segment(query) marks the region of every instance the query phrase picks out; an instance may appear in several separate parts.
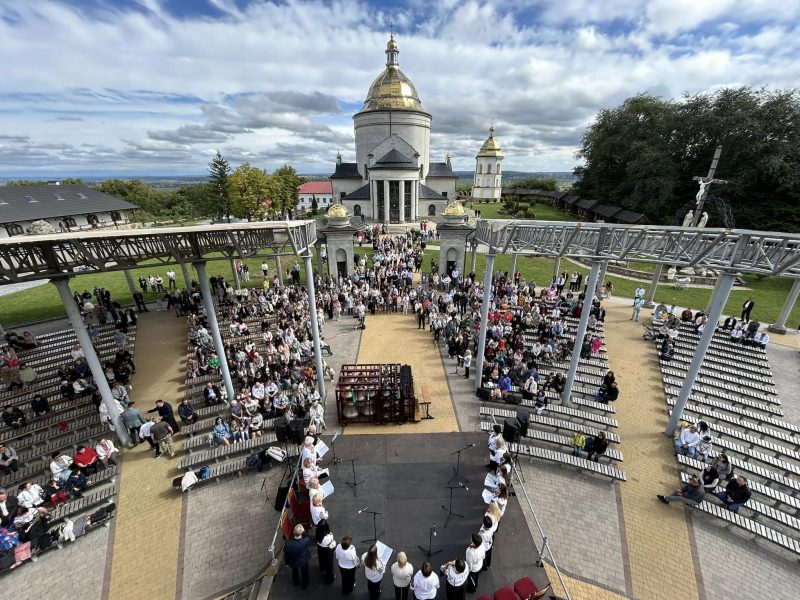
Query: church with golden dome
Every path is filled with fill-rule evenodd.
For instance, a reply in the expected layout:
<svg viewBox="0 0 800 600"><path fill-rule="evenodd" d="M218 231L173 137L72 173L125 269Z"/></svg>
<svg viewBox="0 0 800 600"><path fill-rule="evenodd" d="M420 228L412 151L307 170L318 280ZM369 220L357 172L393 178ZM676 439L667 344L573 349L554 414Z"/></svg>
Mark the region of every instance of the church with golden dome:
<svg viewBox="0 0 800 600"><path fill-rule="evenodd" d="M387 44L385 68L371 84L362 109L353 116L354 124L356 163L342 162L341 154L337 154L335 171L331 176L334 202L341 202L354 217L363 216L386 224L413 222L432 216L442 215L449 201L455 198L457 177L453 173L449 155L441 162L430 162L430 137L432 116L425 111L416 89L411 81L399 68L399 47L392 34Z"/></svg>

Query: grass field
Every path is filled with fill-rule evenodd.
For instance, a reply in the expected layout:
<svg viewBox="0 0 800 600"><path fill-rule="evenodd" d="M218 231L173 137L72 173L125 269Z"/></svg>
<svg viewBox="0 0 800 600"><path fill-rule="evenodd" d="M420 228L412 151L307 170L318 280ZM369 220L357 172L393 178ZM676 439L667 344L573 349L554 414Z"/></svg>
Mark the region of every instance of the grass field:
<svg viewBox="0 0 800 600"><path fill-rule="evenodd" d="M48 284L0 297L0 322L7 329L35 321L64 316L64 310L54 286ZM776 319L791 288L791 279L745 276L746 284L752 291L733 289L725 311L738 317L743 302L751 295L755 302L754 317L764 323L771 323ZM71 289L79 291L90 290L97 285L109 289L116 300L123 304L133 303L123 272L112 273L79 275L71 281ZM712 290L692 288L678 291L665 283L657 289L656 301L703 310L707 303ZM540 286L550 282L554 262L550 259L519 256L516 267L528 281L533 280ZM638 282L613 276L606 277L614 284L615 296L632 298ZM207 268L209 275L221 275L232 282L232 274L227 260L209 260ZM159 274L166 280L167 266L154 265L131 270L135 281L140 275ZM260 286L262 282L260 267L261 257L244 261L250 266L251 280L248 286ZM495 271L510 270L511 256L501 255L495 259ZM796 303L786 327L797 328L800 324L800 303ZM429 272L431 259L439 261L438 250L426 250L423 269ZM478 254L476 260L476 272L481 280L486 264L486 255ZM561 265L562 269L571 272L578 270L588 276L588 268L578 269L575 264L565 260ZM371 256L371 246L366 245L362 248L356 247L356 254ZM282 264L284 271L294 264L293 257L283 257ZM180 268L174 266L179 286L184 285ZM269 258L271 278L275 272L275 260ZM156 295L148 292L147 301L155 300ZM502 206L498 204L480 206L485 207ZM316 257L312 261L316 269ZM193 277L197 275L190 269Z"/></svg>
<svg viewBox="0 0 800 600"><path fill-rule="evenodd" d="M533 207L535 211L537 220L554 221L574 221L575 217L557 209L550 205L546 204L536 203ZM482 219L506 219L515 218L507 214L499 214L504 206L502 202L494 202L496 203L486 204L473 203L468 204L468 208L480 211Z"/></svg>

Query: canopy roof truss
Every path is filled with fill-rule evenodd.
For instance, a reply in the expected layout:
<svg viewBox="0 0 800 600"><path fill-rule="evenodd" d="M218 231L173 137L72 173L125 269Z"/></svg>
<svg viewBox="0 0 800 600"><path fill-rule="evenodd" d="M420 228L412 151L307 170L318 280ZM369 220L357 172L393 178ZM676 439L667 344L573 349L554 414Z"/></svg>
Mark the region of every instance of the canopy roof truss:
<svg viewBox="0 0 800 600"><path fill-rule="evenodd" d="M68 273L124 270L154 259L162 264L172 264L259 256L290 255L306 255L317 240L315 221L284 221L187 227L109 231L108 230L7 238L0 240L0 284L50 278Z"/></svg>
<svg viewBox="0 0 800 600"><path fill-rule="evenodd" d="M677 268L704 266L713 270L773 276L779 275L800 278L800 234L722 229L689 228L669 226L650 226L597 223L498 220L482 221L477 222L475 240L501 252L523 252L552 257L568 257L595 260L635 261L656 264L673 265Z"/></svg>

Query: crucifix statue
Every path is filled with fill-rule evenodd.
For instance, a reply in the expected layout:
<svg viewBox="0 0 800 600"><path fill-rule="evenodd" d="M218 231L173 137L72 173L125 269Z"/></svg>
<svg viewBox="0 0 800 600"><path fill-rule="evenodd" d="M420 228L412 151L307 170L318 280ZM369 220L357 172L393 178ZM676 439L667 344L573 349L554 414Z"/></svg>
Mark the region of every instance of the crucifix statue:
<svg viewBox="0 0 800 600"><path fill-rule="evenodd" d="M715 179L714 176L722 151L722 145L718 145L715 151L709 171L706 177L694 176L693 180L697 181L699 185L699 189L696 196L696 208L694 211L693 217L689 226L696 227L698 223L704 213L702 209L711 184L726 184L727 180Z"/></svg>

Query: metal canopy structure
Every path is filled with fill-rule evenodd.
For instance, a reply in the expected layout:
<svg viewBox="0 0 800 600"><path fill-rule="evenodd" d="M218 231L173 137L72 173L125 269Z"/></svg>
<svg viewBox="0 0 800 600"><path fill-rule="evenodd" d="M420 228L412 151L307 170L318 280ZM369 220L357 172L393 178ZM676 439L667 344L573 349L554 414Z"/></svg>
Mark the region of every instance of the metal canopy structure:
<svg viewBox="0 0 800 600"><path fill-rule="evenodd" d="M73 274L125 270L154 259L164 265L229 259L235 257L247 258L262 255L291 255L306 256L317 240L315 221L307 220L194 226L188 227L90 231L70 234L66 233L7 238L0 240L0 284L52 278L68 273Z"/></svg>
<svg viewBox="0 0 800 600"><path fill-rule="evenodd" d="M675 266L677 268L702 266L719 271L800 278L800 234L755 231L750 230L690 228L671 226L647 226L595 223L503 220L481 221L476 225L475 240L501 253L526 251L540 256L580 258L593 261L632 261Z"/></svg>

